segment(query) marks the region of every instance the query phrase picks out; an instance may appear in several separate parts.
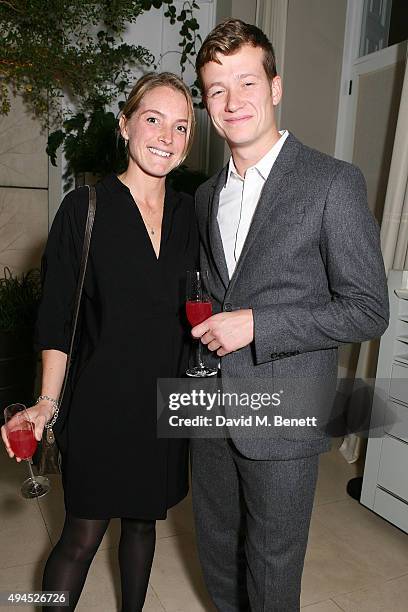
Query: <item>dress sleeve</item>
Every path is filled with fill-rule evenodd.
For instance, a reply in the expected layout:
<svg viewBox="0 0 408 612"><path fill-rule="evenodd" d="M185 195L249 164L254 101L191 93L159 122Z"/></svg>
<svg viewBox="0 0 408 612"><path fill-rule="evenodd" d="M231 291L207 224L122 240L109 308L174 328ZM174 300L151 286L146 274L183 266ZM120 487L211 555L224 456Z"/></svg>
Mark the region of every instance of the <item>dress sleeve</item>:
<svg viewBox="0 0 408 612"><path fill-rule="evenodd" d="M41 263L42 294L37 317L34 339L35 350L55 349L65 353L69 351L71 325L76 290L87 210L84 190L80 189L69 193L64 199L56 215L51 228Z"/></svg>

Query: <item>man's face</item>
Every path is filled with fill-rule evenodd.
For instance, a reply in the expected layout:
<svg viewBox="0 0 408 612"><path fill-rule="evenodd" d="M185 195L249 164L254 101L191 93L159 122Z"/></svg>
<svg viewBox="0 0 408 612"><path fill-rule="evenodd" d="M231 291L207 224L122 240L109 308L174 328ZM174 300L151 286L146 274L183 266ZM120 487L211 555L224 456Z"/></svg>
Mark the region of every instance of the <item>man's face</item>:
<svg viewBox="0 0 408 612"><path fill-rule="evenodd" d="M281 84L278 75L270 82L263 67L264 52L262 48L244 44L236 53L227 56L218 53L217 58L222 64L213 61L206 63L201 70L201 76L206 107L215 128L220 135L226 139L232 151L242 148L251 147L251 151L255 154L259 148L260 154L271 146L276 138L277 133L274 115L274 107L279 103L281 96Z"/></svg>

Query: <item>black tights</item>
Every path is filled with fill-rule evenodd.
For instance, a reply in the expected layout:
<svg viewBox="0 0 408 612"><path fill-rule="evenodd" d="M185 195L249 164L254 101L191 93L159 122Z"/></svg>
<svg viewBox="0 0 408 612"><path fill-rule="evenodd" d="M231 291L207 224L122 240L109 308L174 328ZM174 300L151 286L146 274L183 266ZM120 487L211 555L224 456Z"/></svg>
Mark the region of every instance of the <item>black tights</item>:
<svg viewBox="0 0 408 612"><path fill-rule="evenodd" d="M43 579L43 590L51 592L56 591L69 591L70 600L69 607L52 607L53 612L66 612L75 608L82 591L90 565L109 524L109 519L95 520L81 519L67 514L61 537L49 556L45 567ZM121 578L122 598L122 612L141 612L146 595L155 546L155 521L121 518L121 534L119 546L119 562Z"/></svg>

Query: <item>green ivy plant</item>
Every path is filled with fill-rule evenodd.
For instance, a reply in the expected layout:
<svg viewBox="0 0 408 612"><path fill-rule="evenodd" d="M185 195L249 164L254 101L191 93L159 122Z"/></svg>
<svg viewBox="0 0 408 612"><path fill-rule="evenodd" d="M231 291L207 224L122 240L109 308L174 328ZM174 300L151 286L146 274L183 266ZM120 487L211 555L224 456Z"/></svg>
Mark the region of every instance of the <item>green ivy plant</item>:
<svg viewBox="0 0 408 612"><path fill-rule="evenodd" d="M0 2L0 72L2 79L0 106L3 115L11 109L8 94L9 86L15 94L21 94L29 110L38 117L44 126L60 123L62 119L62 98L66 94L76 108L85 111L99 98L106 104L111 103L119 93L124 91L131 77L131 67L135 65L151 65L154 59L148 50L139 45L129 45L122 42L122 35L127 21L135 21L142 11L141 2L124 0L111 2L87 0L55 0L51 3L43 0L11 0ZM90 36L93 28L96 35ZM104 26L97 29L101 22Z"/></svg>
<svg viewBox="0 0 408 612"><path fill-rule="evenodd" d="M179 33L181 38L178 46L181 47L180 57L181 74L185 72L187 61L195 68L195 65L191 58L197 55L198 48L202 43L202 38L198 32L199 25L193 13L194 9L199 9L199 5L195 2L187 1L183 3L183 8L177 17L175 6L170 5L164 16L168 17L172 25L178 22L182 23ZM199 108L204 108L200 95L200 86L197 78L191 86L191 91L195 106ZM166 54L176 52L170 50L160 56L160 61ZM156 63L155 69L158 67Z"/></svg>
<svg viewBox="0 0 408 612"><path fill-rule="evenodd" d="M164 15L173 24L180 24L179 61L182 75L188 62L197 52L197 45L201 42L198 23L193 13L200 6L194 1L185 1L179 15L172 0L55 0L51 3L41 0L0 0L0 113L7 114L10 109L9 90L22 95L26 105L46 128L55 128L48 136L47 153L56 166L57 152L62 145L67 163L64 179L65 190L72 186L74 176L86 172L97 175L103 175L111 171L120 171L126 166L126 155L122 140L117 137L117 117L107 109L116 101L122 108L123 100L134 82L134 65L158 68L154 57L145 47L123 43L123 35L127 24L134 22L143 12L167 6ZM67 95L77 112L63 110L61 101ZM198 89L195 83L192 87L192 95L198 97Z"/></svg>
<svg viewBox="0 0 408 612"><path fill-rule="evenodd" d="M60 125L67 118L63 113L61 101L67 95L77 112L88 113L101 106L108 106L128 91L133 82L133 66L153 66L155 59L149 50L139 45L131 45L123 42L123 35L127 24L135 22L141 13L167 4L165 15L173 23L180 22L181 51L180 64L183 73L186 58L195 54L198 24L191 11L199 8L196 2L186 2L180 14L176 14L173 0L55 0L51 3L44 0L0 0L0 114L7 114L10 110L9 88L15 94L20 94L31 112L40 119L44 127Z"/></svg>
<svg viewBox="0 0 408 612"><path fill-rule="evenodd" d="M179 15L176 14L176 9L174 5L170 5L164 15L165 17L169 18L171 24L173 25L177 22L181 22L181 27L179 32L181 39L178 46L181 47L180 58L181 72L184 73L186 64L188 60L191 62L190 56L195 56L197 52L197 43L202 44L202 38L198 32L199 28L199 25L193 13L194 9L199 9L198 3L187 1L183 3L183 7ZM168 53L173 51L168 51L160 57L164 57Z"/></svg>

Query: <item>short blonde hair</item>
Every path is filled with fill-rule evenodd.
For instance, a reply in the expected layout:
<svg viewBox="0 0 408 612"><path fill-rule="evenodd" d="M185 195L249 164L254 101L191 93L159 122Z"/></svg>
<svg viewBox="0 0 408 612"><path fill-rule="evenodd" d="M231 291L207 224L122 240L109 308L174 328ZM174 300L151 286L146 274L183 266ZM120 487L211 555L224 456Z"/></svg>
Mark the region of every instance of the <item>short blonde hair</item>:
<svg viewBox="0 0 408 612"><path fill-rule="evenodd" d="M193 102L190 90L181 78L174 74L169 72L156 73L152 72L146 74L138 80L130 92L122 111L121 115L128 120L140 105L141 101L145 94L157 87L166 86L182 93L186 99L188 110L188 120L186 144L183 153L182 159L179 163L184 161L191 149L193 142L196 122L195 118Z"/></svg>

